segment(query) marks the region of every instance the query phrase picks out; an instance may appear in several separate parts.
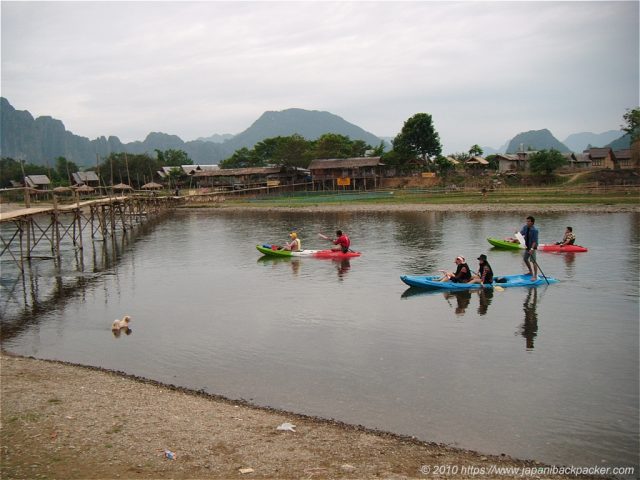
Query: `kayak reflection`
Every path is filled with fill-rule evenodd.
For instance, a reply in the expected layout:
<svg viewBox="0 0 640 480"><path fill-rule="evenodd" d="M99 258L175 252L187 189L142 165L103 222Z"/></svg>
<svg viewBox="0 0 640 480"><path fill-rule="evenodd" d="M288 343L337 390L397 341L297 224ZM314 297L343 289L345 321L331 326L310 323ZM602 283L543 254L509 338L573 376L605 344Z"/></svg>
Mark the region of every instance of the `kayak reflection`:
<svg viewBox="0 0 640 480"><path fill-rule="evenodd" d="M290 264L293 274L297 275L299 273L301 265L301 259L294 257L277 257L264 255L256 260L260 264L273 266L271 267L274 268L281 266L284 264Z"/></svg>

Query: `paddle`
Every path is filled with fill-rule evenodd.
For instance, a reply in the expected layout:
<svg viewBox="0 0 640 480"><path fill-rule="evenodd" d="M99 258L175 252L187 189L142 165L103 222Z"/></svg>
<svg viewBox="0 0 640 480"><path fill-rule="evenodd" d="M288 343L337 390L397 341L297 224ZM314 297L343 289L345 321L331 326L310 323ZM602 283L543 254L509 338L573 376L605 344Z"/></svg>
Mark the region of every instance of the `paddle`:
<svg viewBox="0 0 640 480"><path fill-rule="evenodd" d="M548 286L549 284L549 282L546 276L539 265L535 257L531 257L531 258L535 264L545 280L547 284Z"/></svg>
<svg viewBox="0 0 640 480"><path fill-rule="evenodd" d="M318 233L318 235L319 237L331 242L333 242L333 240L329 237L321 233ZM348 248L348 252L355 252L350 248Z"/></svg>

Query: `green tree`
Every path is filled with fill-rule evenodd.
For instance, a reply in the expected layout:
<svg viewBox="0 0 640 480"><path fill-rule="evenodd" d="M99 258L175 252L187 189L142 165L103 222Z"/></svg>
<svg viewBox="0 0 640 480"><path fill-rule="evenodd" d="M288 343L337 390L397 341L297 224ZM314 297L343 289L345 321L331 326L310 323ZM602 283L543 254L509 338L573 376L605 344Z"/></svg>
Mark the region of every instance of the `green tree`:
<svg viewBox="0 0 640 480"><path fill-rule="evenodd" d="M138 188L144 184L152 181L157 172L161 166L158 160L145 153L145 154L112 153L101 163L97 167L96 172L105 184L110 185L116 184L121 182L129 184L134 188Z"/></svg>
<svg viewBox="0 0 640 480"><path fill-rule="evenodd" d="M480 156L483 154L483 150L482 149L479 145L475 144L469 149L469 155L472 156Z"/></svg>
<svg viewBox="0 0 640 480"><path fill-rule="evenodd" d="M68 185L72 183L71 175L79 171L78 166L73 162L68 161L66 158L61 156L61 157L56 158L56 166L55 170L60 180L61 184Z"/></svg>
<svg viewBox="0 0 640 480"><path fill-rule="evenodd" d="M530 169L534 173L550 175L558 168L566 164L566 160L560 152L554 149L549 150L542 150L532 154L529 161Z"/></svg>
<svg viewBox="0 0 640 480"><path fill-rule="evenodd" d="M439 155L435 161L436 170L440 173L441 176L446 177L447 175L455 170L455 164L449 160L445 157Z"/></svg>
<svg viewBox="0 0 640 480"><path fill-rule="evenodd" d="M640 107L637 107L633 109L627 109L627 112L623 116L624 121L625 119L625 124L621 126L626 133L630 135L632 143L640 139Z"/></svg>
<svg viewBox="0 0 640 480"><path fill-rule="evenodd" d="M193 165L193 161L189 157L187 153L181 150L175 149L169 149L163 152L157 149L155 150L158 155L158 160L161 166L174 166L189 165Z"/></svg>
<svg viewBox="0 0 640 480"><path fill-rule="evenodd" d="M220 162L219 163L220 168L226 169L233 168L245 168L255 166L255 160L252 151L245 147L236 150L232 156Z"/></svg>
<svg viewBox="0 0 640 480"><path fill-rule="evenodd" d="M441 146L439 136L434 127L431 115L426 113L418 113L406 121L401 131L393 141L393 148L403 154L421 158L425 161L429 161L433 157L441 154L442 147Z"/></svg>
<svg viewBox="0 0 640 480"><path fill-rule="evenodd" d="M309 152L310 152L309 143L302 136L295 134L289 137L284 137L278 146L275 154L276 158L274 163L285 166L306 168L309 164L311 160Z"/></svg>
<svg viewBox="0 0 640 480"><path fill-rule="evenodd" d="M354 150L353 145L349 137L343 135L331 133L327 133L319 137L315 143L314 157L319 159L338 158L347 158L351 157Z"/></svg>

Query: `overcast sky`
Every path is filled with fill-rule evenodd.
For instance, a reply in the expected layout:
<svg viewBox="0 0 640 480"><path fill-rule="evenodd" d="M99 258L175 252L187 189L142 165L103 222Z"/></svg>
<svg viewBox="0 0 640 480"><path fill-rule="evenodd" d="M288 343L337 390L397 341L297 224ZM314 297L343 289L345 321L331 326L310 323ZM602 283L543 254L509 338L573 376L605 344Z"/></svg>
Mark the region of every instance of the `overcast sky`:
<svg viewBox="0 0 640 480"><path fill-rule="evenodd" d="M519 132L548 128L562 142L569 134L587 131L597 133L620 128L625 110L639 105L639 1L615 2L180 2L17 2L1 1L2 95L17 109L61 119L68 131L90 138L113 135L125 142L144 139L151 130L177 135L186 141L218 133L238 133L249 127L264 111L297 108L332 112L378 136L395 136L409 117L422 111L431 114L445 153L465 151L472 145L499 147Z"/></svg>

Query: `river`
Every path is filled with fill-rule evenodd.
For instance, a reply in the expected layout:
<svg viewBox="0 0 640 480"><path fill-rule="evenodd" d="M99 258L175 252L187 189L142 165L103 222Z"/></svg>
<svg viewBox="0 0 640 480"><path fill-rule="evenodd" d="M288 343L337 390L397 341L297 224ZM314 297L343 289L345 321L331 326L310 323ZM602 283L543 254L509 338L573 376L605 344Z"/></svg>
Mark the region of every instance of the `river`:
<svg viewBox="0 0 640 480"><path fill-rule="evenodd" d="M48 259L32 260L29 275L20 279L7 261L2 261L2 348L15 353L102 367L280 409L344 421L474 450L565 465L638 466L639 406L639 305L638 282L640 215L633 213L606 214L562 213L539 216L540 242L559 240L568 224L589 252L574 254L537 253L542 272L561 281L551 286L453 294L417 292L400 282L399 275L435 273L439 269L455 269L454 257L464 255L475 271L479 254L486 253L497 275L525 272L520 253L492 249L485 238L508 236L523 224L525 214L450 212L380 213L229 212L214 210L182 211L132 237L120 239L105 250L86 247L83 255L57 266ZM338 227L346 231L363 256L346 261L261 258L255 244L286 241L288 232L297 230L306 249L327 246L316 233L332 235ZM111 321L126 314L132 315L131 335L112 336Z"/></svg>

